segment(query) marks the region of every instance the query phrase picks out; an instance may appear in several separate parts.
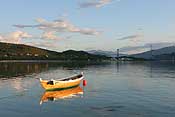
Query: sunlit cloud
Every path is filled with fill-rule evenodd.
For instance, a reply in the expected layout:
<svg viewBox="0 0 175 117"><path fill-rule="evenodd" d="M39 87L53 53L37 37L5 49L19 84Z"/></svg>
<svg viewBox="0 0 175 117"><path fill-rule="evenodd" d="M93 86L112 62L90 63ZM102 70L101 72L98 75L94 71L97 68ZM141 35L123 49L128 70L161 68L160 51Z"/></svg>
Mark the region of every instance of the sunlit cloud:
<svg viewBox="0 0 175 117"><path fill-rule="evenodd" d="M38 18L37 20L36 18L37 25L22 25L18 24L16 25L12 25L18 28L36 28L43 31L44 32L42 36L40 37L54 39L58 39L57 35L56 34L56 33L60 34L58 33L64 33L62 32L69 33L76 33L84 35L99 35L101 32L94 29L88 28L81 28L77 26L76 26L69 21L65 19L61 19L55 20L50 22L44 19L40 18Z"/></svg>
<svg viewBox="0 0 175 117"><path fill-rule="evenodd" d="M59 38L56 34L55 36L55 32L51 31L49 32L44 32L41 36L41 38L46 39L58 40L62 38Z"/></svg>
<svg viewBox="0 0 175 117"><path fill-rule="evenodd" d="M112 2L114 0L90 0L92 1L83 2L79 4L80 8L85 8L94 7L99 8L104 6ZM116 0L118 1L120 0Z"/></svg>
<svg viewBox="0 0 175 117"><path fill-rule="evenodd" d="M19 31L14 31L16 32L12 32L8 34L1 34L0 37L0 41L3 42L12 43L19 44L20 43L22 39L31 38L32 38L32 35L28 34L27 32Z"/></svg>
<svg viewBox="0 0 175 117"><path fill-rule="evenodd" d="M55 43L46 41L43 41L39 42L28 42L24 44L29 45L37 47L46 49L50 49L54 50L59 46Z"/></svg>

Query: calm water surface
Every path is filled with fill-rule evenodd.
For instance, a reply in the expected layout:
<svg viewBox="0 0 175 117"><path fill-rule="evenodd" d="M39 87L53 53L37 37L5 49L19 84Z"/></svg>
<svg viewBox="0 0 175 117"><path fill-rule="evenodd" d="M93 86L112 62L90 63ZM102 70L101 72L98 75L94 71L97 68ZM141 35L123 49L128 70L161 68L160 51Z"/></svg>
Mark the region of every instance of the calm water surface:
<svg viewBox="0 0 175 117"><path fill-rule="evenodd" d="M43 62L25 62L21 63L15 62L0 62L0 117L23 117L25 116L36 117L40 116L45 117L51 116L70 117L68 116L93 117L107 116L116 117L126 116L133 117L171 117L175 116L175 64L168 62L163 62L159 63L157 62L152 63L148 62L130 62L102 64L65 63ZM72 75L82 71L85 73L85 78L88 83L86 87L81 86L71 90L59 92L50 92L52 96L48 97L46 93L40 85L38 78L49 79L60 78ZM39 103L43 100L42 104Z"/></svg>

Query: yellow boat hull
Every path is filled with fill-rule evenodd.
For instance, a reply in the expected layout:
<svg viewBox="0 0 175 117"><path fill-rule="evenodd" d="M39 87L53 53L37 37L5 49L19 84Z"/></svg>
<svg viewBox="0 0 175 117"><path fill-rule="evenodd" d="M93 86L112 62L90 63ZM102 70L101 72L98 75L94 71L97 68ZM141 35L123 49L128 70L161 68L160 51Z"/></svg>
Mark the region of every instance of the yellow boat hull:
<svg viewBox="0 0 175 117"><path fill-rule="evenodd" d="M48 84L49 81L48 80L44 80L40 79L41 86L46 90L48 91L51 90L51 91L56 90L61 90L75 87L80 85L82 78L83 80L83 74L82 77L71 80L64 81L60 80L56 81L56 79L53 84Z"/></svg>

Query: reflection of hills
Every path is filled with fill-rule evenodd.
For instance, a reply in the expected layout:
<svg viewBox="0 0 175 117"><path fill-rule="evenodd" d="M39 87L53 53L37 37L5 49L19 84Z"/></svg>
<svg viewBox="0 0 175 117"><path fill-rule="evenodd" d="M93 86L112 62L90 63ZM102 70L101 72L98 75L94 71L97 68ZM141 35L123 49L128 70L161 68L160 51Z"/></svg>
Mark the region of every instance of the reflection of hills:
<svg viewBox="0 0 175 117"><path fill-rule="evenodd" d="M12 77L21 76L28 75L34 73L38 73L48 69L48 64L46 63L24 63L8 62L4 62L0 63L0 78L5 77Z"/></svg>
<svg viewBox="0 0 175 117"><path fill-rule="evenodd" d="M55 62L57 61L53 62L54 61L50 62L46 62L42 61L43 62L0 62L0 78L7 78L21 76L30 75L30 74L43 72L49 70L53 70L59 68L66 69L64 70L74 69L78 69L82 68L81 69L87 66L92 65L103 64L101 63L86 62Z"/></svg>
<svg viewBox="0 0 175 117"><path fill-rule="evenodd" d="M43 103L41 102L46 102L50 100L51 101L53 101L59 99L73 97L78 95L79 94L83 94L83 90L79 85L78 87L72 88L66 90L56 91L49 91L45 92L41 98L40 103L41 104Z"/></svg>

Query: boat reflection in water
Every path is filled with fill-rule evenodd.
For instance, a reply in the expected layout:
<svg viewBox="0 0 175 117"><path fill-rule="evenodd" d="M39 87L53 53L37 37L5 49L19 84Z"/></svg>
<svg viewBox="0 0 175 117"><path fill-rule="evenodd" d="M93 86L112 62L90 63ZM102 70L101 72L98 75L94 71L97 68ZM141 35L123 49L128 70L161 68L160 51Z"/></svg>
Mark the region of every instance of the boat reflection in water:
<svg viewBox="0 0 175 117"><path fill-rule="evenodd" d="M77 86L77 87L64 90L56 91L47 91L43 94L41 98L40 103L41 104L44 102L53 101L66 98L79 97L82 95L83 95L83 89L79 86Z"/></svg>

